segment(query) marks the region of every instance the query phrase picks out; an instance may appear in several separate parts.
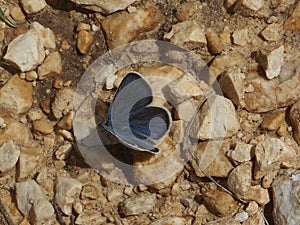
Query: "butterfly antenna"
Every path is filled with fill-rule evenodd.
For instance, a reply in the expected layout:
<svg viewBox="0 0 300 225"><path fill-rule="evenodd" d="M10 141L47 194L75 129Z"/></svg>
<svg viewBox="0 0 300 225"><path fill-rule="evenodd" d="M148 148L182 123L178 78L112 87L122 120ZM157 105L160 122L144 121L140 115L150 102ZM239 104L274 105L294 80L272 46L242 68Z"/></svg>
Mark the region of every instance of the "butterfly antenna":
<svg viewBox="0 0 300 225"><path fill-rule="evenodd" d="M215 95L215 91L211 91L202 101L198 106L197 109L194 114L193 117L189 123L187 127L186 132L184 143L188 144L184 146L188 147L189 153L196 162L201 172L218 187L222 190L224 191L240 202L246 205L250 203L249 202L245 200L240 198L231 191L220 184L211 176L208 174L202 165L199 159L194 155L193 148L191 148L192 144L189 138L189 136L192 126L195 121L195 120L198 115L198 113L204 104L211 96ZM269 225L269 223L266 218L264 214L260 208L258 208L258 210L262 216L264 221L265 225Z"/></svg>

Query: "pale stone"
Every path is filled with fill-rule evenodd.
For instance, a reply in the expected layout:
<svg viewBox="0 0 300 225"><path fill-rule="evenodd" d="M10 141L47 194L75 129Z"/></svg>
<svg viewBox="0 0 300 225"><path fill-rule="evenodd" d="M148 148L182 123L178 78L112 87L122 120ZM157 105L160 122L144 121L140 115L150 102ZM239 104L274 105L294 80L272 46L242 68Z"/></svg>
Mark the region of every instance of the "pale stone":
<svg viewBox="0 0 300 225"><path fill-rule="evenodd" d="M0 115L3 116L7 116L9 115L15 118L19 116L19 115L27 112L30 108L32 104L32 87L31 83L25 81L21 79L20 79L18 75L14 75L16 76L11 77L0 90Z"/></svg>
<svg viewBox="0 0 300 225"><path fill-rule="evenodd" d="M97 199L100 195L101 193L102 195L101 189L98 188L97 185L91 184L86 184L85 186L84 184L81 194L81 198L84 199Z"/></svg>
<svg viewBox="0 0 300 225"><path fill-rule="evenodd" d="M29 181L19 182L21 183L16 183L16 198L18 207L24 216L29 217L32 219L34 224L42 224L46 222L50 218L54 215L54 210L51 204L47 199L46 195L40 186L33 180L27 180Z"/></svg>
<svg viewBox="0 0 300 225"><path fill-rule="evenodd" d="M30 121L34 121L39 120L45 117L45 116L41 109L33 109L35 110L31 110L27 115L27 117Z"/></svg>
<svg viewBox="0 0 300 225"><path fill-rule="evenodd" d="M142 8L138 9L133 13L129 13L125 11L118 12L108 16L102 21L102 27L107 38L107 44L110 49L126 44L134 40L139 34L153 30L164 20L164 17L160 10L154 7L150 7L148 8Z"/></svg>
<svg viewBox="0 0 300 225"><path fill-rule="evenodd" d="M72 141L74 140L72 133L70 131L62 129L61 129L59 130L58 130L57 134L61 135L61 136L67 140Z"/></svg>
<svg viewBox="0 0 300 225"><path fill-rule="evenodd" d="M34 71L29 71L25 73L25 79L28 81L33 81L37 80L38 76L36 72Z"/></svg>
<svg viewBox="0 0 300 225"><path fill-rule="evenodd" d="M40 67L39 65L38 71L38 75L40 80L46 79L48 77L52 75L57 75L61 73L62 69L62 64L61 57L59 52L52 52L54 53L50 53L45 59L45 60Z"/></svg>
<svg viewBox="0 0 300 225"><path fill-rule="evenodd" d="M73 104L75 92L70 88L63 88L57 92L53 102L52 105L52 111L55 118L58 119L62 118L63 116L68 114L73 108Z"/></svg>
<svg viewBox="0 0 300 225"><path fill-rule="evenodd" d="M289 59L287 59L285 63L281 69L280 77L284 74L285 79L281 82L275 81L277 79L267 80L259 76L248 81L248 85L252 85L252 91L245 93L245 104L246 109L250 112L265 112L273 110L290 105L298 100L300 93L300 57L297 55L291 55Z"/></svg>
<svg viewBox="0 0 300 225"><path fill-rule="evenodd" d="M90 31L91 29L91 28L90 24L85 23L81 22L79 22L79 25L78 23L76 31L79 32L82 30Z"/></svg>
<svg viewBox="0 0 300 225"><path fill-rule="evenodd" d="M40 157L42 152L42 149L38 146L29 146L27 147L23 146L22 145L20 154L19 159L17 166L17 178L19 181L25 178L30 175L32 171L36 168L39 162Z"/></svg>
<svg viewBox="0 0 300 225"><path fill-rule="evenodd" d="M75 223L77 225L95 224L107 224L106 221L107 218L101 215L102 214L95 210L85 210L76 218Z"/></svg>
<svg viewBox="0 0 300 225"><path fill-rule="evenodd" d="M45 0L21 0L21 3L25 12L29 14L34 13L36 13L40 11L46 7L47 5Z"/></svg>
<svg viewBox="0 0 300 225"><path fill-rule="evenodd" d="M271 114L266 114L263 119L263 121L261 125L262 128L266 130L272 131L276 131L285 121L285 111L276 111L278 112L269 113Z"/></svg>
<svg viewBox="0 0 300 225"><path fill-rule="evenodd" d="M261 33L262 37L267 41L277 41L281 39L282 37L282 25L274 23L272 24L267 26Z"/></svg>
<svg viewBox="0 0 300 225"><path fill-rule="evenodd" d="M205 177L201 169L205 169L208 174L215 177L227 177L229 173L233 168L233 167L230 161L226 156L226 153L229 149L229 145L227 142L221 143L221 141L209 141L205 142L202 142L197 145L194 151L194 154L191 162L195 172L197 176L201 177ZM197 164L200 163L201 165Z"/></svg>
<svg viewBox="0 0 300 225"><path fill-rule="evenodd" d="M140 215L144 213L148 213L152 211L154 209L156 202L156 198L155 194L151 194L149 193L147 194L141 193L129 198L124 200L122 203L121 201L120 210L125 216L136 215Z"/></svg>
<svg viewBox="0 0 300 225"><path fill-rule="evenodd" d="M243 225L264 225L266 224L263 216L261 212L257 212L257 213L250 217L245 221L244 220Z"/></svg>
<svg viewBox="0 0 300 225"><path fill-rule="evenodd" d="M177 79L174 81L169 83L166 88L165 94L167 99L174 104L178 104L183 102L186 100L193 98L199 98L204 96L204 91L203 91L201 86L201 82L196 81L195 79L189 76L182 76L181 78Z"/></svg>
<svg viewBox="0 0 300 225"><path fill-rule="evenodd" d="M196 107L193 103L192 101L186 100L177 105L176 108L175 119L182 120L188 122L192 120L196 112Z"/></svg>
<svg viewBox="0 0 300 225"><path fill-rule="evenodd" d="M184 225L186 224L186 220L182 217L172 216L166 216L168 217L164 217L160 219L158 219L150 223L149 225L165 225L169 224L176 225Z"/></svg>
<svg viewBox="0 0 300 225"><path fill-rule="evenodd" d="M280 166L280 165L284 160L293 159L296 155L295 150L291 147L287 145L282 141L280 139L276 138L267 137L266 139L258 144L255 149L256 162L255 165L255 178L258 179L272 172L279 170Z"/></svg>
<svg viewBox="0 0 300 225"><path fill-rule="evenodd" d="M115 87L114 84L118 76L114 75L110 75L112 76L108 76L106 80L106 89L109 90L113 89Z"/></svg>
<svg viewBox="0 0 300 225"><path fill-rule="evenodd" d="M72 205L74 201L78 198L82 188L82 183L70 177L65 177L59 176L56 181L56 185L55 190L56 194L55 195L55 200L57 204L63 212L67 215L71 215L72 213Z"/></svg>
<svg viewBox="0 0 300 225"><path fill-rule="evenodd" d="M258 59L264 70L265 70L266 76L268 79L272 79L275 77L279 76L281 69L282 66L284 62L284 48L282 44L281 46L272 50L262 50L259 52Z"/></svg>
<svg viewBox="0 0 300 225"><path fill-rule="evenodd" d="M55 49L56 45L55 38L55 36L53 32L50 28L46 28L37 22L33 22L30 27L38 33L39 37L42 42L44 47L46 48Z"/></svg>
<svg viewBox="0 0 300 225"><path fill-rule="evenodd" d="M45 57L45 53L43 43L39 36L37 31L30 29L25 33L20 35L11 42L9 43L8 47L7 52L4 57L6 61L13 64L23 72L33 70L42 63Z"/></svg>
<svg viewBox="0 0 300 225"><path fill-rule="evenodd" d="M237 220L239 222L243 222L249 218L249 216L247 212L243 211L242 211L238 213L234 216L235 220Z"/></svg>
<svg viewBox="0 0 300 225"><path fill-rule="evenodd" d="M252 145L241 142L237 142L235 149L233 151L229 151L228 155L229 155L230 158L236 162L240 163L250 161L253 155L252 151L251 150L253 146Z"/></svg>
<svg viewBox="0 0 300 225"><path fill-rule="evenodd" d="M94 41L94 35L90 32L85 30L81 30L78 34L77 41L77 47L81 54L87 54L88 51L90 47Z"/></svg>
<svg viewBox="0 0 300 225"><path fill-rule="evenodd" d="M224 46L221 39L218 35L214 30L211 30L206 33L207 45L208 48L211 54L219 54L223 51L224 47Z"/></svg>
<svg viewBox="0 0 300 225"><path fill-rule="evenodd" d="M16 164L18 160L20 154L20 150L19 146L15 145L15 144L11 139L10 141L1 145L0 150L0 172L4 172L8 171L13 168Z"/></svg>
<svg viewBox="0 0 300 225"><path fill-rule="evenodd" d="M172 30L168 33L164 35L164 39L169 41L174 44L184 47L193 48L197 48L203 46L205 46L207 43L204 31L201 28L196 21L192 21L188 20L180 23L178 23L172 26Z"/></svg>
<svg viewBox="0 0 300 225"><path fill-rule="evenodd" d="M232 34L233 39L233 43L241 46L245 46L247 44L248 34L248 29L246 28L243 29L234 31L233 36Z"/></svg>
<svg viewBox="0 0 300 225"><path fill-rule="evenodd" d="M237 212L239 208L239 204L231 195L226 192L218 190L212 190L204 193L203 194L203 199L206 205L210 211L216 215L221 217L230 215L233 213Z"/></svg>
<svg viewBox="0 0 300 225"><path fill-rule="evenodd" d="M121 198L123 194L122 191L122 190L115 188L111 188L113 189L108 190L107 194L106 198L107 196L107 200L111 202L116 201L116 200Z"/></svg>
<svg viewBox="0 0 300 225"><path fill-rule="evenodd" d="M255 11L258 11L259 10L264 6L265 0L242 0L241 3L242 1L242 6L243 6L248 9Z"/></svg>
<svg viewBox="0 0 300 225"><path fill-rule="evenodd" d="M83 7L99 12L103 12L107 14L111 14L111 13L125 9L131 4L137 0L70 0L73 2L82 6Z"/></svg>
<svg viewBox="0 0 300 225"><path fill-rule="evenodd" d="M298 100L291 108L290 110L289 117L290 118L293 129L293 136L295 140L298 144L300 147L300 100Z"/></svg>
<svg viewBox="0 0 300 225"><path fill-rule="evenodd" d="M227 184L228 182L228 188L239 198L241 198L245 200L254 201L262 205L266 205L270 200L269 194L268 193L268 189L264 189L259 185L253 186L251 185L252 177L252 162L247 162L241 164L232 170L233 171L229 174Z"/></svg>
<svg viewBox="0 0 300 225"><path fill-rule="evenodd" d="M273 217L275 225L296 225L300 224L300 220L299 203L300 199L299 194L299 188L300 174L299 170L286 170L288 171L283 171L280 175L276 177L272 185L273 201L274 205L273 212Z"/></svg>
<svg viewBox="0 0 300 225"><path fill-rule="evenodd" d="M216 95L209 98L203 105L199 112L199 119L200 125L198 130L197 137L202 140L223 138L230 137L238 132L240 126L236 114L234 106L230 100L218 95Z"/></svg>
<svg viewBox="0 0 300 225"><path fill-rule="evenodd" d="M60 160L64 160L67 159L70 154L72 150L72 144L68 142L65 143L58 148L55 153L56 158Z"/></svg>
<svg viewBox="0 0 300 225"><path fill-rule="evenodd" d="M237 69L230 69L225 72L225 73L221 75L219 82L220 87L226 96L235 104L242 107L245 105L244 100L245 85L244 83L245 75L242 73Z"/></svg>

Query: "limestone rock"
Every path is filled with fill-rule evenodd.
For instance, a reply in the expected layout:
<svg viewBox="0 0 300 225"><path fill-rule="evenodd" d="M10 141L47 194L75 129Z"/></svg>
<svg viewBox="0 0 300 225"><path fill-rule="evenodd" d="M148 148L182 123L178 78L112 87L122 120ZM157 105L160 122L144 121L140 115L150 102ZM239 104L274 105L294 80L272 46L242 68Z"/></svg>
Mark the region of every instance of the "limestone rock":
<svg viewBox="0 0 300 225"><path fill-rule="evenodd" d="M281 163L285 160L293 159L296 155L295 150L291 147L285 144L284 142L277 138L273 138L267 137L266 139L258 144L255 149L256 162L255 165L255 178L258 179L270 173L278 170L280 166Z"/></svg>
<svg viewBox="0 0 300 225"><path fill-rule="evenodd" d="M47 5L45 0L21 0L21 3L25 12L29 14L34 13L36 13L40 11L47 6Z"/></svg>
<svg viewBox="0 0 300 225"><path fill-rule="evenodd" d="M80 53L84 54L88 54L87 53L94 40L94 35L90 32L85 30L81 30L78 34L77 41L77 47L80 52Z"/></svg>
<svg viewBox="0 0 300 225"><path fill-rule="evenodd" d="M240 7L246 10L254 11L255 12L259 10L264 6L265 0L240 0L242 1L238 1L238 4L234 7L236 8L240 8Z"/></svg>
<svg viewBox="0 0 300 225"><path fill-rule="evenodd" d="M274 49L268 50L262 50L259 52L258 59L264 70L265 70L266 76L268 79L272 79L280 74L281 68L284 62L284 47L282 46L279 47Z"/></svg>
<svg viewBox="0 0 300 225"><path fill-rule="evenodd" d="M41 156L42 150L39 146L34 146L32 143L32 146L23 146L22 145L20 154L19 159L17 166L17 180L19 181L25 178L30 175L32 171L36 168L39 162L40 156Z"/></svg>
<svg viewBox="0 0 300 225"><path fill-rule="evenodd" d="M39 120L33 122L33 127L36 132L39 132L46 135L49 134L54 131L54 128L55 122L52 122L46 118L43 118Z"/></svg>
<svg viewBox="0 0 300 225"><path fill-rule="evenodd" d="M70 177L61 177L61 176L57 178L56 183L55 192L56 192L55 196L55 200L57 204L63 212L67 215L71 215L72 213L72 205L74 201L78 198L82 188L82 183Z"/></svg>
<svg viewBox="0 0 300 225"><path fill-rule="evenodd" d="M292 124L293 130L293 136L296 142L300 145L300 100L298 100L292 107L290 110L290 112L289 116Z"/></svg>
<svg viewBox="0 0 300 225"><path fill-rule="evenodd" d="M108 14L110 14L117 11L122 10L129 6L131 4L137 0L70 0L73 2L80 5L85 8L93 10L97 12L102 12Z"/></svg>
<svg viewBox="0 0 300 225"><path fill-rule="evenodd" d="M1 145L0 150L0 172L4 172L8 171L13 168L16 164L18 160L20 154L20 150L19 146L15 145L15 144L11 139L10 141Z"/></svg>
<svg viewBox="0 0 300 225"><path fill-rule="evenodd" d="M178 23L172 26L172 30L168 33L164 35L164 40L168 40L172 43L183 47L192 48L196 48L201 47L206 45L207 43L204 31L201 28L196 21L192 21L188 20L180 23Z"/></svg>
<svg viewBox="0 0 300 225"><path fill-rule="evenodd" d="M272 24L267 26L261 33L262 37L267 41L277 41L281 39L282 35L282 26L278 24L274 23Z"/></svg>
<svg viewBox="0 0 300 225"><path fill-rule="evenodd" d="M63 88L57 92L54 100L52 104L52 111L55 118L58 119L62 118L63 116L68 114L73 108L73 104L75 92L70 88Z"/></svg>
<svg viewBox="0 0 300 225"><path fill-rule="evenodd" d="M33 180L27 180L29 181L19 182L21 183L16 183L16 198L18 207L22 214L28 218L32 218L34 224L42 224L46 222L50 218L54 215L54 210L52 206L48 200L46 195L43 191L41 187Z"/></svg>
<svg viewBox="0 0 300 225"><path fill-rule="evenodd" d="M237 142L235 149L233 151L229 151L228 154L229 157L236 162L239 163L250 161L253 155L251 150L253 146L252 145L241 142Z"/></svg>
<svg viewBox="0 0 300 225"><path fill-rule="evenodd" d="M7 52L4 56L4 60L14 65L23 72L34 70L38 65L42 63L45 57L45 53L43 43L40 38L36 30L30 29L25 33L18 36L13 41L9 43L8 47Z"/></svg>
<svg viewBox="0 0 300 225"><path fill-rule="evenodd" d="M62 145L56 150L55 154L56 158L60 160L63 160L67 159L70 154L72 150L72 144L68 142L66 142L66 143Z"/></svg>
<svg viewBox="0 0 300 225"><path fill-rule="evenodd" d="M243 29L234 31L233 36L232 34L233 39L233 43L237 45L244 46L247 44L248 34L248 29L246 28Z"/></svg>
<svg viewBox="0 0 300 225"><path fill-rule="evenodd" d="M11 17L16 21L23 21L25 20L25 16L22 11L20 7L18 6L16 6L12 8L10 12Z"/></svg>
<svg viewBox="0 0 300 225"><path fill-rule="evenodd" d="M197 138L202 139L200 140L215 139L229 137L237 133L240 127L236 114L234 106L230 100L218 95L216 95L211 97L206 101L202 107L199 112L199 120L200 124L198 129ZM196 129L198 128L193 128Z"/></svg>
<svg viewBox="0 0 300 225"><path fill-rule="evenodd" d="M44 62L39 66L38 71L38 75L40 80L46 79L47 77L52 75L56 75L60 74L62 70L62 66L61 57L59 52L54 52L52 53L51 53L46 57Z"/></svg>
<svg viewBox="0 0 300 225"><path fill-rule="evenodd" d="M21 146L26 145L31 142L32 137L31 134L30 130L23 124L17 121L14 121L14 120L7 124L7 125L4 129L0 130L0 145L12 140L17 145Z"/></svg>
<svg viewBox="0 0 300 225"><path fill-rule="evenodd" d="M71 111L67 113L57 124L58 127L62 129L69 130L71 130L73 125L72 123L73 123L74 112L72 111Z"/></svg>
<svg viewBox="0 0 300 225"><path fill-rule="evenodd" d="M300 96L300 57L296 55L292 55L285 63L281 69L280 77L284 77L283 81L279 83L279 82L273 79L271 80L267 80L263 78L258 76L248 81L246 87L251 86L251 91L245 93L245 105L246 109L250 112L265 112L273 110L290 105L297 101Z"/></svg>
<svg viewBox="0 0 300 225"><path fill-rule="evenodd" d="M233 168L232 164L226 156L226 153L229 149L229 145L227 142L223 143L220 141L206 141L208 142L203 142L198 144L195 149L194 151L195 153L193 157L195 157L199 160L192 159L192 166L197 176L201 177L205 177L205 176L202 172L197 162L201 163L201 167L209 174L212 176L217 177L227 177L229 173Z"/></svg>
<svg viewBox="0 0 300 225"><path fill-rule="evenodd" d="M273 213L273 217L275 225L296 225L300 223L300 214L298 206L300 201L299 192L300 170L286 170L288 171L283 171L280 175L276 177L272 185L273 199L274 204Z"/></svg>
<svg viewBox="0 0 300 225"><path fill-rule="evenodd" d="M152 211L154 209L156 201L156 197L155 194L149 194L151 193L145 194L146 193L141 193L129 198L124 200L125 201L121 202L120 209L121 213L125 215L125 216L136 215L140 215L144 213L148 213Z"/></svg>
<svg viewBox="0 0 300 225"><path fill-rule="evenodd" d="M20 79L18 75L14 75L16 76L11 77L0 90L0 115L3 116L11 116L15 118L29 110L32 104L32 87L31 83L25 81L21 79Z"/></svg>
<svg viewBox="0 0 300 225"><path fill-rule="evenodd" d="M39 37L42 42L44 47L47 48L51 49L55 49L56 45L55 40L55 36L53 32L50 28L46 28L37 22L33 22L30 27L30 28L34 30L38 33Z"/></svg>
<svg viewBox="0 0 300 225"><path fill-rule="evenodd" d="M242 73L237 69L230 69L225 72L225 73L221 75L219 82L220 87L226 96L235 104L242 107L245 105L244 100L244 95L245 89L244 91L245 85L244 83L245 75Z"/></svg>
<svg viewBox="0 0 300 225"><path fill-rule="evenodd" d="M102 21L102 26L105 34L107 38L108 45L110 49L126 44L134 40L137 36L139 34L150 31L156 28L164 19L163 15L160 10L154 7L148 7L150 8L138 9L133 13L129 13L125 11L118 12L108 16Z"/></svg>

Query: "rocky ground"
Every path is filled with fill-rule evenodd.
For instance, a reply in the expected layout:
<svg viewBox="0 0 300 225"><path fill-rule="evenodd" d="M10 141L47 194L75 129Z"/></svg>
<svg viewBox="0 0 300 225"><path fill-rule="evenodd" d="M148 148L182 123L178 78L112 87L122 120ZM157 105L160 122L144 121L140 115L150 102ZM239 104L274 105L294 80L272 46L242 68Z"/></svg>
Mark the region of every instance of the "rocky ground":
<svg viewBox="0 0 300 225"><path fill-rule="evenodd" d="M295 0L200 0L151 0L147 1L121 0L1 0L0 7L9 21L0 21L0 44L1 48L0 85L0 224L9 225L23 224L153 224L194 224L248 225L267 224L290 225L300 224L299 203L300 97L300 2ZM84 140L91 132L90 126L95 126L95 114L106 113L119 83L129 70L138 71L150 80L154 92L163 86L150 77L168 77L172 82L167 85L167 92L174 105L168 104L163 96L156 102L172 111L173 122L171 132L161 143L162 155L133 152L117 144L111 151L112 155L131 167L133 182L117 165L114 160L110 162L96 151L88 154L88 148L81 148L78 140ZM161 63L140 63L134 54L130 55L132 64L123 68L114 67L114 49L131 42L147 39L165 41L187 49L209 66L211 75L205 80L197 81L189 76L181 69ZM211 85L219 87L221 91L205 102L197 115L196 132L193 137L197 142L193 148L194 154L190 161L182 163L177 155L172 153L182 149L181 141L186 140L183 127L193 116L189 103L199 104L210 92ZM100 88L88 82L83 82L86 93L91 86L90 98L101 101L93 115L88 113L88 99L77 93L84 73L96 59L111 50L111 55L106 55L106 69L100 68ZM156 45L133 46L130 50L150 58L159 59L161 55L155 55ZM203 174L202 168L233 194L224 191ZM169 52L170 59L180 61L182 56L177 52ZM196 62L190 54L187 62ZM83 106L76 104L82 100ZM93 75L95 83L98 77Z"/></svg>

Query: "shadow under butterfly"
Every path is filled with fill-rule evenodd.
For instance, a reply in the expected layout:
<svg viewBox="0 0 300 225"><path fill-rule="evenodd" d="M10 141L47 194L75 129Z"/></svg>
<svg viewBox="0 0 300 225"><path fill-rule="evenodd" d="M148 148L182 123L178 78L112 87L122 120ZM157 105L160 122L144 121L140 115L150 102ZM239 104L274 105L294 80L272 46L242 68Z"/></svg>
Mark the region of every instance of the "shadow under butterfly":
<svg viewBox="0 0 300 225"><path fill-rule="evenodd" d="M107 120L99 124L116 137L120 143L134 150L159 154L160 150L157 146L161 143L163 139L170 131L172 123L172 118L170 112L164 107L159 107L150 105L153 100L153 95L152 90L149 84L142 76L142 75L136 72L129 72L124 78L120 84L109 108Z"/></svg>

